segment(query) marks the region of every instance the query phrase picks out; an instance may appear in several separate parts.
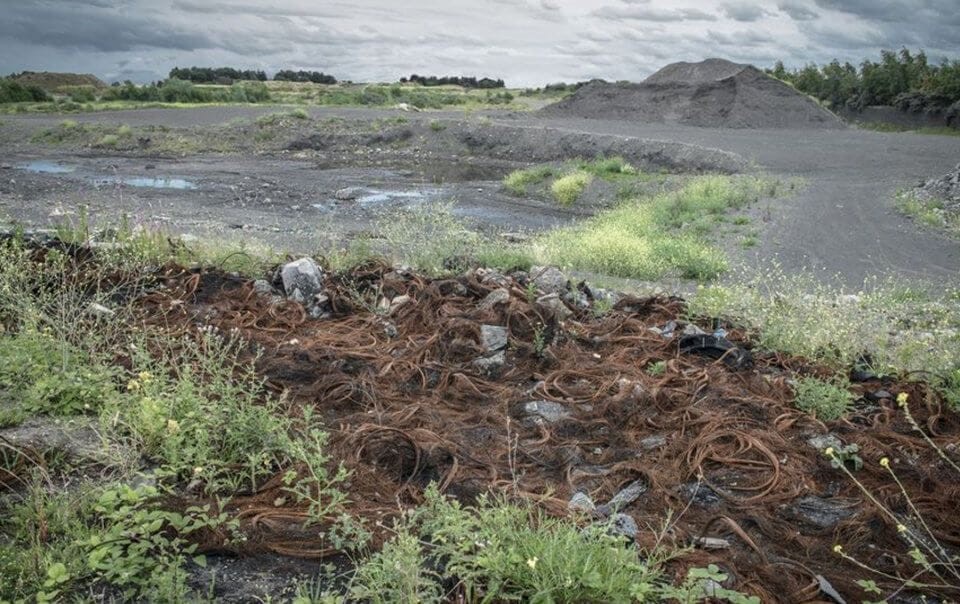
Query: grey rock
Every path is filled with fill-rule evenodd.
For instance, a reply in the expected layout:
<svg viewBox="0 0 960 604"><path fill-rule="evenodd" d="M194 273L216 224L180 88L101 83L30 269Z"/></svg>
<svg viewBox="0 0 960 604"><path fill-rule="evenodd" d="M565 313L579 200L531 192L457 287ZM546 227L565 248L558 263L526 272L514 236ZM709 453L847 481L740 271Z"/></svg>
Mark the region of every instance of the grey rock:
<svg viewBox="0 0 960 604"><path fill-rule="evenodd" d="M257 293L261 295L272 296L275 292L273 286L267 281L263 279L258 279L253 282L253 290Z"/></svg>
<svg viewBox="0 0 960 604"><path fill-rule="evenodd" d="M822 452L829 447L836 449L843 447L843 442L835 435L828 433L829 434L817 435L812 437L807 440L808 444L815 449Z"/></svg>
<svg viewBox="0 0 960 604"><path fill-rule="evenodd" d="M505 364L505 352L502 350L491 355L474 360L472 363L475 368L482 373L489 375L497 373Z"/></svg>
<svg viewBox="0 0 960 604"><path fill-rule="evenodd" d="M652 450L664 446L667 442L666 436L662 435L653 435L640 440L639 445L646 450Z"/></svg>
<svg viewBox="0 0 960 604"><path fill-rule="evenodd" d="M508 302L510 298L509 290L501 288L490 292L479 304L478 307L481 310L489 310L500 304Z"/></svg>
<svg viewBox="0 0 960 604"><path fill-rule="evenodd" d="M607 506L614 512L619 512L638 499L644 493L648 490L648 486L643 480L637 480L632 482L622 489L608 502Z"/></svg>
<svg viewBox="0 0 960 604"><path fill-rule="evenodd" d="M354 200L361 196L364 190L360 187L348 187L337 190L334 194L334 198L338 200L345 201Z"/></svg>
<svg viewBox="0 0 960 604"><path fill-rule="evenodd" d="M833 500L812 495L808 495L800 498L784 510L786 515L796 520L802 521L821 529L830 529L842 521L854 515L855 511L850 502Z"/></svg>
<svg viewBox="0 0 960 604"><path fill-rule="evenodd" d="M388 314L392 316L402 307L412 302L412 298L408 295L405 294L394 297L390 302L388 310Z"/></svg>
<svg viewBox="0 0 960 604"><path fill-rule="evenodd" d="M499 287L505 287L509 285L510 279L501 272L495 269L485 268L478 268L476 271L476 275L482 284L488 285L495 285Z"/></svg>
<svg viewBox="0 0 960 604"><path fill-rule="evenodd" d="M311 258L305 257L282 266L281 275L284 290L289 299L305 304L322 291L324 273Z"/></svg>
<svg viewBox="0 0 960 604"><path fill-rule="evenodd" d="M495 352L506 348L508 341L508 332L505 327L494 325L481 325L481 337L484 350L489 353Z"/></svg>
<svg viewBox="0 0 960 604"><path fill-rule="evenodd" d="M93 461L99 463L104 463L117 457L121 453L113 447L106 446L102 438L95 428L95 421L84 418L74 418L68 419L44 417L33 417L16 426L0 430L0 436L9 444L16 448L24 448L35 449L42 452L51 451L60 452L68 459L75 461Z"/></svg>
<svg viewBox="0 0 960 604"><path fill-rule="evenodd" d="M564 303L557 293L549 293L537 299L537 303L546 309L552 311L557 318L562 321L570 317L573 313Z"/></svg>
<svg viewBox="0 0 960 604"><path fill-rule="evenodd" d="M692 482L682 485L680 488L681 494L693 504L702 507L711 508L716 506L721 502L721 498L712 488L702 483Z"/></svg>
<svg viewBox="0 0 960 604"><path fill-rule="evenodd" d="M595 510L595 505L592 499L585 493L579 491L573 494L573 495L568 503L568 509L573 512L587 513L591 513Z"/></svg>
<svg viewBox="0 0 960 604"><path fill-rule="evenodd" d="M703 335L707 333L704 330L694 324L691 323L686 325L682 331L682 335Z"/></svg>
<svg viewBox="0 0 960 604"><path fill-rule="evenodd" d="M115 311L105 306L98 303L93 302L89 304L87 309L89 313L93 315L98 317L107 318L115 316Z"/></svg>
<svg viewBox="0 0 960 604"><path fill-rule="evenodd" d="M569 418L571 414L567 407L557 402L545 400L537 400L528 402L523 404L523 412L535 423L545 422L548 423L555 423L563 420Z"/></svg>
<svg viewBox="0 0 960 604"><path fill-rule="evenodd" d="M730 541L722 538L708 537L698 537L694 539L694 545L699 548L708 550L727 549L731 547Z"/></svg>
<svg viewBox="0 0 960 604"><path fill-rule="evenodd" d="M566 276L557 267L543 266L533 266L529 272L533 284L541 291L548 293L563 294L568 288L568 281Z"/></svg>
<svg viewBox="0 0 960 604"><path fill-rule="evenodd" d="M635 540L639 532L638 526L635 520L629 515L621 513L617 513L610 519L609 532L615 536L621 536L631 541Z"/></svg>

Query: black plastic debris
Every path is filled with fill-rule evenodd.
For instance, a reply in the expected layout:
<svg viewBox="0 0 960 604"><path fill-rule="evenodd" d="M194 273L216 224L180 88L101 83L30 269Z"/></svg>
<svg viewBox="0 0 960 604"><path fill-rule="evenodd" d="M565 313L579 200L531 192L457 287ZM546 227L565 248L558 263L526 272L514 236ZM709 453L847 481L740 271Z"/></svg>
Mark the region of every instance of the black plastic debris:
<svg viewBox="0 0 960 604"><path fill-rule="evenodd" d="M722 360L729 368L737 370L751 367L753 363L752 356L750 352L735 345L724 337L706 334L693 334L682 336L679 340L679 353L684 354L697 354L711 358Z"/></svg>

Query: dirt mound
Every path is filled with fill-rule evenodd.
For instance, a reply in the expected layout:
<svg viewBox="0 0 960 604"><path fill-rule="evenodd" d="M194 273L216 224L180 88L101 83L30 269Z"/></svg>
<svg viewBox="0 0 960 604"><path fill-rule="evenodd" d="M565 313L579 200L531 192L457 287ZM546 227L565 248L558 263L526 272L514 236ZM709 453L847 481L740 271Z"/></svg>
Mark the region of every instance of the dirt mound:
<svg viewBox="0 0 960 604"><path fill-rule="evenodd" d="M91 86L95 88L108 88L107 84L92 74L61 73L53 72L22 72L12 78L22 84L37 86L49 92L58 92L65 88L80 86Z"/></svg>
<svg viewBox="0 0 960 604"><path fill-rule="evenodd" d="M675 63L667 66L640 83L593 83L582 88L566 99L543 109L541 113L548 116L617 119L651 123L674 123L704 127L749 128L841 128L844 124L839 118L790 86L767 75L752 66L733 63L722 59L709 59L699 63Z"/></svg>

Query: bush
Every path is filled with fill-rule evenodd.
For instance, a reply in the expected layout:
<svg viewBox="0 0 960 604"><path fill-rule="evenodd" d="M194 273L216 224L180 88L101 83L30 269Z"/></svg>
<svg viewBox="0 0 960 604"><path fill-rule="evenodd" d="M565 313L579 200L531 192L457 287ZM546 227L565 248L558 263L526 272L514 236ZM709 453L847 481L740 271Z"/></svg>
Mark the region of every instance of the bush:
<svg viewBox="0 0 960 604"><path fill-rule="evenodd" d="M853 396L848 390L849 384L843 380L828 382L812 377L798 379L795 389L795 404L798 409L811 413L821 420L826 421L833 421L839 419L848 412L853 400Z"/></svg>
<svg viewBox="0 0 960 604"><path fill-rule="evenodd" d="M525 194L528 186L541 183L555 174L555 170L552 166L546 165L513 171L504 178L503 183L508 190L515 195L521 196Z"/></svg>
<svg viewBox="0 0 960 604"><path fill-rule="evenodd" d="M576 202L586 187L592 182L593 176L585 171L579 170L574 172L567 174L555 180L551 186L551 191L557 202L564 206L569 206Z"/></svg>
<svg viewBox="0 0 960 604"><path fill-rule="evenodd" d="M33 85L25 86L14 80L7 78L2 78L0 81L0 103L37 102L45 102L53 100L43 89Z"/></svg>

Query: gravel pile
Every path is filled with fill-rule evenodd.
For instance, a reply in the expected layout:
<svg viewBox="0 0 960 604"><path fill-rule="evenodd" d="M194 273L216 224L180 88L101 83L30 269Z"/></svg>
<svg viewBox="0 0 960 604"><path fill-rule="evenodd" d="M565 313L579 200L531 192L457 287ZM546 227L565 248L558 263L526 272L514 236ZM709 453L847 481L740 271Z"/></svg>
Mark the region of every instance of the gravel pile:
<svg viewBox="0 0 960 604"><path fill-rule="evenodd" d="M916 194L920 197L926 199L935 199L944 202L945 209L949 209L955 212L960 212L960 163L954 169L940 177L931 179L916 188Z"/></svg>
<svg viewBox="0 0 960 604"><path fill-rule="evenodd" d="M703 127L750 128L841 128L845 126L837 116L818 105L815 101L786 84L749 65L739 64L721 59L709 59L698 63L674 63L653 74L642 83L616 83L596 82L585 86L566 99L542 109L541 113L548 116L617 119L651 123L674 123Z"/></svg>

